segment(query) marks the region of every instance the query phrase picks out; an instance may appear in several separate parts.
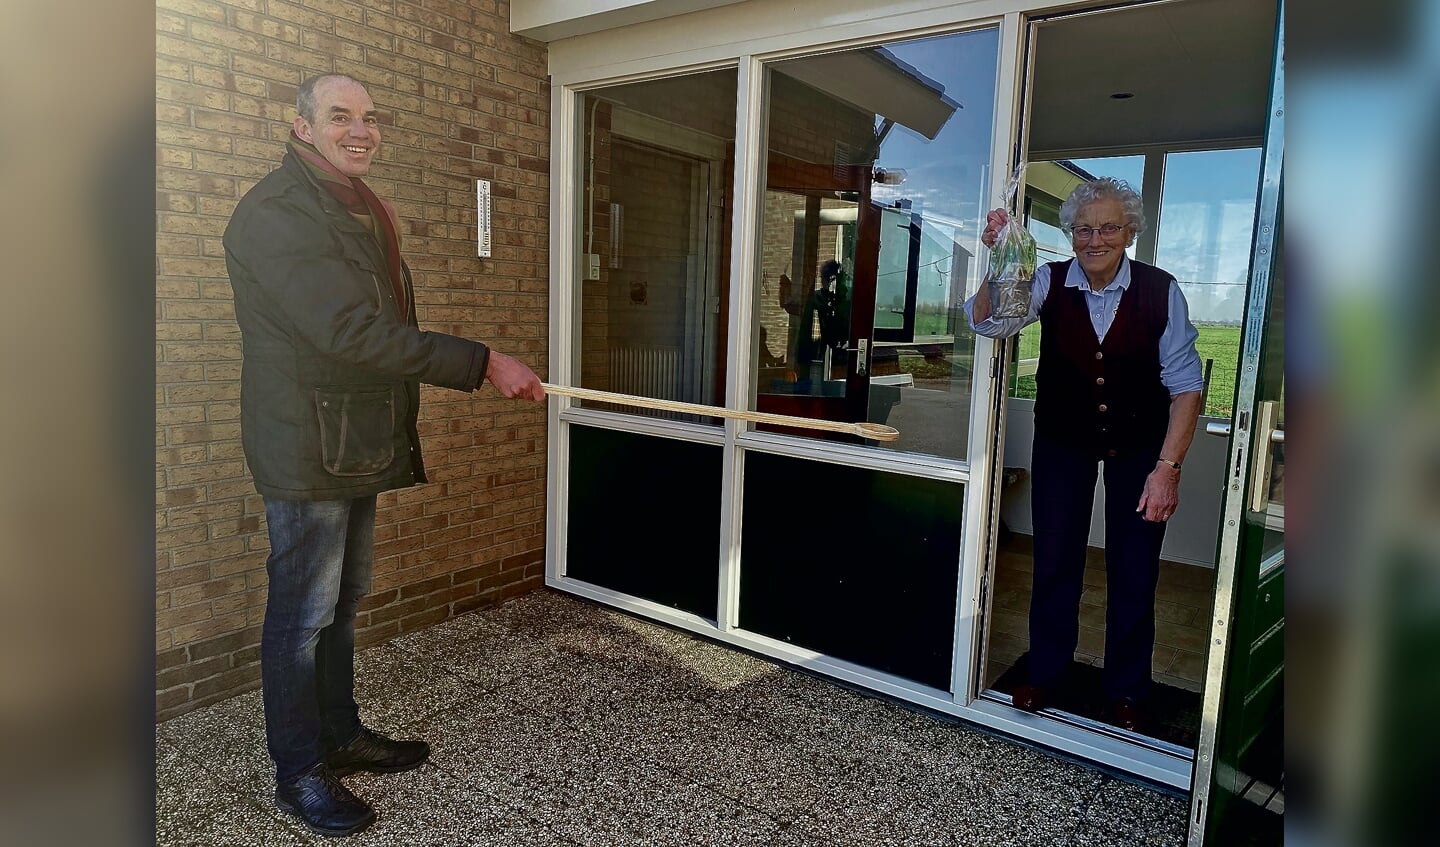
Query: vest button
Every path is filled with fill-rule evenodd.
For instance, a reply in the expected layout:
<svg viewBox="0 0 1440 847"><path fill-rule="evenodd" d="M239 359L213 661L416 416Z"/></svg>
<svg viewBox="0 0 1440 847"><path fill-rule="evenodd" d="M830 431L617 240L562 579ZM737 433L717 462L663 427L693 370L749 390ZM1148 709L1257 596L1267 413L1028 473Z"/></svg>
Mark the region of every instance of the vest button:
<svg viewBox="0 0 1440 847"><path fill-rule="evenodd" d="M1100 377L1096 379L1096 384L1099 385L1104 385L1105 381L1103 377Z"/></svg>
<svg viewBox="0 0 1440 847"><path fill-rule="evenodd" d="M1103 359L1103 352L1097 351L1095 354L1095 360L1099 360Z"/></svg>
<svg viewBox="0 0 1440 847"><path fill-rule="evenodd" d="M1108 408L1106 404L1099 404L1098 409L1099 412L1106 412Z"/></svg>

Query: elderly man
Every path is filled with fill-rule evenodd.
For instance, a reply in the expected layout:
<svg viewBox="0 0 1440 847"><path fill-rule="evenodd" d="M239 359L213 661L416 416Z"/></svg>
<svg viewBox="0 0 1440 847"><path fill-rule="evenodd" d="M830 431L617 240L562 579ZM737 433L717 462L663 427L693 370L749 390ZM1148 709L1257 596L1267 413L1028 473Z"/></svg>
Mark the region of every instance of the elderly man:
<svg viewBox="0 0 1440 847"><path fill-rule="evenodd" d="M542 401L542 385L529 367L479 342L416 328L412 279L400 252L400 231L394 211L363 182L382 143L375 106L362 84L343 75L323 75L300 85L297 113L284 161L240 200L223 238L243 344L241 416L244 453L265 505L271 549L267 564L269 584L261 647L262 683L268 749L276 768L276 802L319 834L335 836L357 832L373 822L374 811L337 779L353 771L396 772L418 767L430 753L425 741L394 741L361 725L353 688L354 621L357 603L370 589L377 493L426 482L417 427L420 382L469 392L488 380L506 397Z"/></svg>
<svg viewBox="0 0 1440 847"><path fill-rule="evenodd" d="M1126 182L1102 177L1078 186L1060 208L1061 227L1071 237L1076 258L1037 267L1026 317L993 318L988 285L965 304L974 331L990 337L1010 337L1038 319L1042 327L1032 454L1032 511L1034 526L1034 563L1029 625L1029 680L1013 693L1014 706L1032 712L1045 707L1065 680L1077 644L1079 605L1098 467L1105 467L1107 600L1104 680L1112 723L1133 731L1142 728L1154 640L1154 606L1164 530L1177 505L1181 466L1192 441L1201 403L1203 376L1186 302L1172 274L1128 258L1125 251L1145 226L1140 197ZM990 211L981 241L991 247L1008 218L1003 208Z"/></svg>

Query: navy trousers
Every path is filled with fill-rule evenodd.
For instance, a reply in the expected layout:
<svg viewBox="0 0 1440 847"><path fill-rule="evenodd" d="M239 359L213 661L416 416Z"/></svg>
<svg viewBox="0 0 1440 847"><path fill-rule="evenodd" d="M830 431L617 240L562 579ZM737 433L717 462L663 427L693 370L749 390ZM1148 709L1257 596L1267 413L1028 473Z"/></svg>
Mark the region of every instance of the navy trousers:
<svg viewBox="0 0 1440 847"><path fill-rule="evenodd" d="M1034 566L1029 625L1030 645L1029 680L1032 685L1051 687L1061 685L1072 663L1078 637L1078 616L1098 468L1103 464L1105 487L1105 557L1107 580L1107 601L1104 680L1107 697L1143 699L1148 694L1155 630L1154 608L1165 522L1146 522L1136 510L1146 479L1155 467L1159 449L1104 457L1059 443L1036 433L1031 466L1034 533Z"/></svg>
<svg viewBox="0 0 1440 847"><path fill-rule="evenodd" d="M314 765L330 750L347 743L361 728L354 694L353 667L356 607L372 585L376 496L352 500L304 502L265 498L271 552L267 561L268 595L261 640L262 693L269 753L275 763L277 781L286 781Z"/></svg>

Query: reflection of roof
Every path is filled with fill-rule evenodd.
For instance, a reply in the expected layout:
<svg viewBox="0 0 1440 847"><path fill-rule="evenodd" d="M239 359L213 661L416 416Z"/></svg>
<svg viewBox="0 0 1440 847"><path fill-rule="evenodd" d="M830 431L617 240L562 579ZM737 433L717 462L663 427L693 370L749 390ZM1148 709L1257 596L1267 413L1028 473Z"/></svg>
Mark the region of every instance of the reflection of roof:
<svg viewBox="0 0 1440 847"><path fill-rule="evenodd" d="M1090 181L1095 179L1095 176L1069 159L1063 159L1054 161L1054 164L1074 174L1084 181Z"/></svg>
<svg viewBox="0 0 1440 847"><path fill-rule="evenodd" d="M876 56L888 61L899 69L911 76L918 83L929 88L937 95L956 108L962 108L959 103L944 96L944 86L937 81L924 75L914 66L898 58L895 54L883 47L871 48Z"/></svg>
<svg viewBox="0 0 1440 847"><path fill-rule="evenodd" d="M1026 169L1026 191L1028 195L1042 194L1054 199L1054 205L1058 207L1059 203L1067 198L1076 187L1094 177L1068 160L1030 162ZM1058 221L1046 221L1054 225L1058 226Z"/></svg>
<svg viewBox="0 0 1440 847"><path fill-rule="evenodd" d="M893 120L933 140L954 112L964 106L944 94L944 86L882 48L867 48L808 57L798 60L779 62L773 66L776 70L856 107Z"/></svg>

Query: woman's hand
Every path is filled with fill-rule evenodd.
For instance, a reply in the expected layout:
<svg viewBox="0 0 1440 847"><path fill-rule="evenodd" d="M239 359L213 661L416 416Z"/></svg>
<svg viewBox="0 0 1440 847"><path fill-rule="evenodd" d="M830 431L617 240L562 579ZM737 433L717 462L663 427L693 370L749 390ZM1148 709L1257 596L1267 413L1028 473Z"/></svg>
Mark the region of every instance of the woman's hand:
<svg viewBox="0 0 1440 847"><path fill-rule="evenodd" d="M982 235L982 243L988 248L993 248L998 236L999 232L1009 220L1008 214L1004 208L996 208L989 212L986 219L987 223Z"/></svg>
<svg viewBox="0 0 1440 847"><path fill-rule="evenodd" d="M1178 489L1180 472L1169 466L1157 463L1157 467L1147 476L1137 510L1145 521L1160 522L1168 521L1178 506Z"/></svg>

